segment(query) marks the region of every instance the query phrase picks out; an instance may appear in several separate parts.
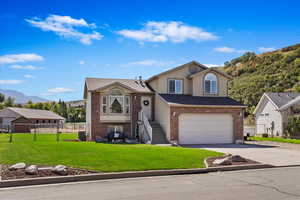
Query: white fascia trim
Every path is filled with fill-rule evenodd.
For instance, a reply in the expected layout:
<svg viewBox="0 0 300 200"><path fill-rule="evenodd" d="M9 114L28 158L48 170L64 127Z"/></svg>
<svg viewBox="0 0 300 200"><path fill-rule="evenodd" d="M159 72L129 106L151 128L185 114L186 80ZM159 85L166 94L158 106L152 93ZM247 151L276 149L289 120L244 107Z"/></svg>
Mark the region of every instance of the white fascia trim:
<svg viewBox="0 0 300 200"><path fill-rule="evenodd" d="M276 110L280 109L278 107L267 94L266 96L266 93L264 93L257 105L253 113L254 115L258 112L257 111L262 103L263 99L266 98L271 102L276 109Z"/></svg>

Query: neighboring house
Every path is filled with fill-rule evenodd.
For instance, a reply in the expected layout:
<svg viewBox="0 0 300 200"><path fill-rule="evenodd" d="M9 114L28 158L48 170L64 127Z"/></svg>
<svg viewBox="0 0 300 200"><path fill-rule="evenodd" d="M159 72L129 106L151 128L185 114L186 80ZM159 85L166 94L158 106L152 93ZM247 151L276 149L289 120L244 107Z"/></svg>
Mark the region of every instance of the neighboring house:
<svg viewBox="0 0 300 200"><path fill-rule="evenodd" d="M0 124L2 128L6 128L8 127L14 132L30 132L30 127L35 124L53 124L51 125L60 124L63 120L64 122L64 118L50 111L46 110L31 109L14 107L9 107L2 110L0 110Z"/></svg>
<svg viewBox="0 0 300 200"><path fill-rule="evenodd" d="M110 132L118 131L123 132L130 138L135 138L138 131L146 130L152 143L160 143L159 138L164 138L169 142L176 142L180 144L206 144L243 142L243 113L245 106L234 100L228 97L227 83L231 78L230 76L213 68L208 68L203 65L193 61L154 76L145 81L140 80L118 79L86 78L84 93L84 98L86 101L86 121L88 137L93 140L97 137L104 137Z"/></svg>
<svg viewBox="0 0 300 200"><path fill-rule="evenodd" d="M76 101L71 101L65 102L67 106L67 107L78 108L82 108L86 105L84 105L84 100L74 100Z"/></svg>
<svg viewBox="0 0 300 200"><path fill-rule="evenodd" d="M295 116L300 114L300 93L295 93L287 92L285 93L264 93L255 109L254 113L255 117L256 125L256 134L263 134L267 133L271 135L278 136L282 136L283 133L288 121L289 116Z"/></svg>

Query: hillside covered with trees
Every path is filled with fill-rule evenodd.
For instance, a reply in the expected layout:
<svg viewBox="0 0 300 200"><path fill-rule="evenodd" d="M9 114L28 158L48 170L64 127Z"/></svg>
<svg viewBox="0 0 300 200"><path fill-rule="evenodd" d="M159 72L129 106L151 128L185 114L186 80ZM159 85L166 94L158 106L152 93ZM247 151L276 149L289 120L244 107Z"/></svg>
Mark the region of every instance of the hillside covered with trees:
<svg viewBox="0 0 300 200"><path fill-rule="evenodd" d="M298 44L270 52L257 55L254 53L249 52L224 64L225 65L221 69L230 75L235 78L229 83L229 95L233 98L244 103L244 104L248 106L247 112L252 113L260 98L264 92L300 92L300 44Z"/></svg>

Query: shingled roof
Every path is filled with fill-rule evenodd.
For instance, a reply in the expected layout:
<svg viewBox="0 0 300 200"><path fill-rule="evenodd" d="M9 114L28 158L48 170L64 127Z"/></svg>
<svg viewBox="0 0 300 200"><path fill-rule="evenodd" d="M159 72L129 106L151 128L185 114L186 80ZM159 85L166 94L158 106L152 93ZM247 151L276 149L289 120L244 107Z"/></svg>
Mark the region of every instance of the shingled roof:
<svg viewBox="0 0 300 200"><path fill-rule="evenodd" d="M216 106L231 106L244 107L244 105L228 97L218 97L200 96L196 96L177 94L159 94L163 99L169 103L177 104L188 105Z"/></svg>
<svg viewBox="0 0 300 200"><path fill-rule="evenodd" d="M267 95L277 107L278 108L279 108L288 103L297 97L300 96L300 93L291 92L275 93L268 92L264 94Z"/></svg>
<svg viewBox="0 0 300 200"><path fill-rule="evenodd" d="M129 79L116 79L98 78L86 78L85 83L86 83L86 87L88 91L91 91L106 87L113 84L119 84L124 86L136 92L145 93L151 93L150 89L149 89L143 81L141 84L139 80Z"/></svg>
<svg viewBox="0 0 300 200"><path fill-rule="evenodd" d="M8 109L28 119L51 119L60 120L64 120L64 118L59 115L47 110L32 109L24 108L13 107L9 107L5 109Z"/></svg>
<svg viewBox="0 0 300 200"><path fill-rule="evenodd" d="M290 101L286 104L280 107L280 110L284 110L290 107L295 105L299 105L300 103L300 95L298 96L292 100Z"/></svg>

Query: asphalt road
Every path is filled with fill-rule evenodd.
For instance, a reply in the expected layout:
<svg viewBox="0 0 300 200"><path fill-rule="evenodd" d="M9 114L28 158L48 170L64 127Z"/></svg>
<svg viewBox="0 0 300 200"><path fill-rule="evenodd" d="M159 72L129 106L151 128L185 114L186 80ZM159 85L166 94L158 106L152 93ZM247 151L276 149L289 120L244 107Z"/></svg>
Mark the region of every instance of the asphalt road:
<svg viewBox="0 0 300 200"><path fill-rule="evenodd" d="M251 200L255 199L274 200L300 199L300 167L289 167L287 168L279 168L241 171L227 172L221 172L205 174L152 177L144 178L124 179L100 181L38 186L0 189L0 199L3 200L68 200L80 200L99 199L103 200L110 199L126 199L134 200L153 199L157 200L176 199L192 200L190 199L203 199L208 200L212 199L233 200Z"/></svg>

